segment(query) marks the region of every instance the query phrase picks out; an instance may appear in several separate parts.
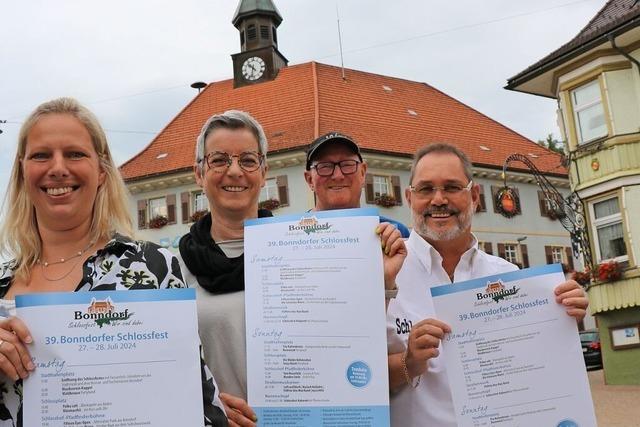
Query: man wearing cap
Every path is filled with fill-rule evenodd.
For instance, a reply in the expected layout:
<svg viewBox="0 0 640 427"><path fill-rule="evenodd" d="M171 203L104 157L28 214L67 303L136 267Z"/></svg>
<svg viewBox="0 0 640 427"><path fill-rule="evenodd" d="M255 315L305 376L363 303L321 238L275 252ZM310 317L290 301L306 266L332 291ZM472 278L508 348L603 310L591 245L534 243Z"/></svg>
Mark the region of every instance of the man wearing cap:
<svg viewBox="0 0 640 427"><path fill-rule="evenodd" d="M336 132L331 132L321 136L312 142L307 152L305 179L310 188L315 194L315 210L326 210L356 208L360 207L361 192L364 186L367 167L362 158L359 147L349 136ZM403 238L409 237L409 231L404 224L380 215L380 223L387 222L393 224L400 232Z"/></svg>

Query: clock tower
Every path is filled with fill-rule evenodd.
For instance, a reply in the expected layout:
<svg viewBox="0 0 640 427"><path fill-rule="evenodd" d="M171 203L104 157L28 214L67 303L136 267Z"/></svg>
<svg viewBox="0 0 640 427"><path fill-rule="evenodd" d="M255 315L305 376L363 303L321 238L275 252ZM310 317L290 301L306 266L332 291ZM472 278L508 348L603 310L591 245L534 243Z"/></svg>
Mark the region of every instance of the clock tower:
<svg viewBox="0 0 640 427"><path fill-rule="evenodd" d="M239 30L240 38L241 52L232 55L234 71L234 88L245 86L275 79L279 70L287 65L288 61L277 49L277 28L283 20L272 0L240 0L232 21L233 25Z"/></svg>

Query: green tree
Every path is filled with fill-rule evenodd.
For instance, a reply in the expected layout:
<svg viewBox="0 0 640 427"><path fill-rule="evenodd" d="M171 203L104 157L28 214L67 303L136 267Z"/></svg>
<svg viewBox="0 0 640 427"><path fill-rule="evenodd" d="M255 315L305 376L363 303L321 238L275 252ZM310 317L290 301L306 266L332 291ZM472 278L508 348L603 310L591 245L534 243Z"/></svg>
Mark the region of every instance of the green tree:
<svg viewBox="0 0 640 427"><path fill-rule="evenodd" d="M546 140L538 140L537 142L539 145L549 149L550 150L556 152L560 154L564 154L564 149L565 145L564 141L560 141L554 138L553 133L549 133Z"/></svg>

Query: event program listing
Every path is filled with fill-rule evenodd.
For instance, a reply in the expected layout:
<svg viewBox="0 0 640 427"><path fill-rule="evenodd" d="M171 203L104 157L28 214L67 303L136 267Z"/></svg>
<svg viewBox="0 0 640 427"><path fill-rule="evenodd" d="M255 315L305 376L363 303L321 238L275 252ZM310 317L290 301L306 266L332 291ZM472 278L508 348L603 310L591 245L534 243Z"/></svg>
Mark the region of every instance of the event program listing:
<svg viewBox="0 0 640 427"><path fill-rule="evenodd" d="M324 393L327 388L322 384L315 382L320 379L320 373L313 362L314 355L307 353L319 350L328 351L332 350L343 351L351 346L337 345L307 345L297 344L289 340L269 340L264 343L264 363L265 399L269 403L315 402L326 402L327 398L315 398L308 396L303 397L297 393Z"/></svg>
<svg viewBox="0 0 640 427"><path fill-rule="evenodd" d="M533 332L489 338L479 336L477 329L463 329L457 331L453 331L445 336L445 342L453 341L457 342L462 364L468 399L472 400L490 397L494 395L526 391L529 388L521 384L513 384L513 377L525 372L529 372L545 368L534 364L514 364L515 356L506 354L508 345L527 340L535 339L538 333ZM549 304L549 300L537 298L536 300L513 303L509 305L458 314L459 322L480 319L484 322L501 321L525 315L529 310L541 307ZM465 406L461 415L484 412L483 405L472 407Z"/></svg>
<svg viewBox="0 0 640 427"><path fill-rule="evenodd" d="M283 256L255 257L269 262L260 266L261 277L262 281L263 323L268 324L300 324L327 323L328 321L322 313L324 309L320 306L337 305L343 305L347 303L346 299L326 295L325 287L329 284L341 284L340 277L348 267L338 265L294 266L295 260L285 260ZM335 280L327 280L331 276L335 277ZM320 285L314 283L325 283Z"/></svg>
<svg viewBox="0 0 640 427"><path fill-rule="evenodd" d="M550 265L532 269L509 272L431 289L436 313L453 328L443 341L443 351L459 426L518 425L523 426L565 425L563 420L575 419L574 425L595 426L595 420L589 407L591 402L574 319L566 315L566 309L552 297L555 285L564 279L559 265Z"/></svg>
<svg viewBox="0 0 640 427"><path fill-rule="evenodd" d="M147 421L132 417L126 418L109 418L113 403L108 401L98 402L92 402L88 400L92 396L100 393L97 389L101 387L110 387L117 384L139 384L152 377L150 373L139 374L113 375L101 376L97 375L77 376L70 372L62 372L57 370L63 364L57 363L55 373L40 372L42 384L40 406L42 426L58 425L54 422L64 421L64 426L99 426L120 425L124 426L135 425L148 425ZM80 402L75 401L71 402L67 399L77 399L78 396L83 396L86 401ZM62 397L50 398L50 394ZM60 391L52 393L51 389ZM52 413L60 415L49 415Z"/></svg>

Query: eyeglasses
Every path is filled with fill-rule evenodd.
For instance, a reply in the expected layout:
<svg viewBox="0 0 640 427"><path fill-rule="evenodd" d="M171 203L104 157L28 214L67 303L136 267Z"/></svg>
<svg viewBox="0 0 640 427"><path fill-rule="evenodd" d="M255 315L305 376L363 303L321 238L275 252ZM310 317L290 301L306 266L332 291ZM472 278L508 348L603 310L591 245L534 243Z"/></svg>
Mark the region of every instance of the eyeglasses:
<svg viewBox="0 0 640 427"><path fill-rule="evenodd" d="M419 187L409 186L410 191L414 193L418 198L427 199L433 198L438 190L443 192L447 196L455 196L459 194L464 191L470 191L473 185L473 181L469 181L469 183L465 186L458 184L447 184L443 186L424 185Z"/></svg>
<svg viewBox="0 0 640 427"><path fill-rule="evenodd" d="M335 170L335 167L338 166L340 170L343 175L349 175L357 172L358 166L361 162L356 160L343 160L339 162L319 162L314 165L310 166L310 168L315 169L318 175L323 177L332 176Z"/></svg>
<svg viewBox="0 0 640 427"><path fill-rule="evenodd" d="M255 152L244 152L237 155L229 155L228 153L216 151L209 153L204 157L203 161L206 162L209 168L217 172L223 171L232 165L233 158L237 158L238 165L243 170L247 172L252 172L258 169L263 162L264 158L262 154Z"/></svg>

